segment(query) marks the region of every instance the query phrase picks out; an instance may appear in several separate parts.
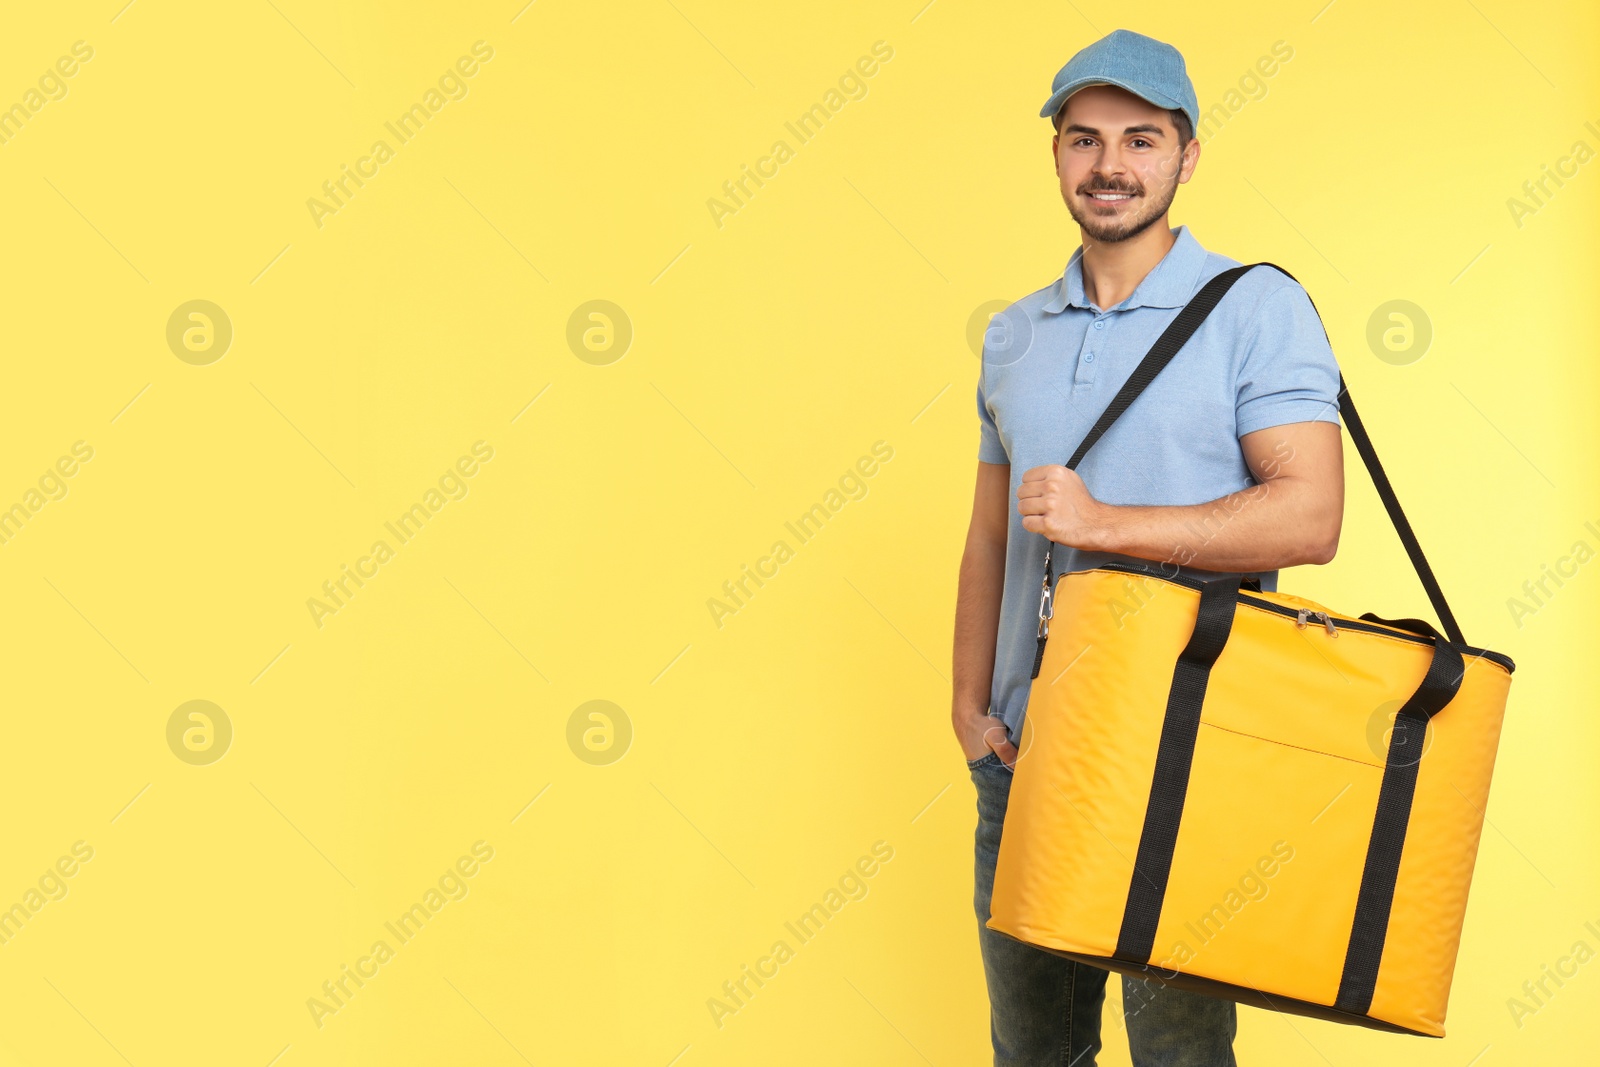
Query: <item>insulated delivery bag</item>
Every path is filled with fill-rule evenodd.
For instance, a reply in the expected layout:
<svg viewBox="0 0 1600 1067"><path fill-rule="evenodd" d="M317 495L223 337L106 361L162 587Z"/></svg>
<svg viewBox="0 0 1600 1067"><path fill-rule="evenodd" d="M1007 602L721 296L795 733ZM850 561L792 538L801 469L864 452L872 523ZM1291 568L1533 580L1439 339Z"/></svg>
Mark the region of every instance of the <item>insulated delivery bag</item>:
<svg viewBox="0 0 1600 1067"><path fill-rule="evenodd" d="M1466 644L1340 378L1340 413L1445 630L1419 620L1347 614L1231 576L1204 581L1173 568L1112 563L1051 578L1048 550L1041 594L1039 645L994 881L989 928L1080 962L1255 1006L1412 1035L1441 1037L1512 669L1510 657ZM1067 463L1072 468L1183 345L1233 283L1254 264L1225 270L1205 286L1163 334Z"/></svg>

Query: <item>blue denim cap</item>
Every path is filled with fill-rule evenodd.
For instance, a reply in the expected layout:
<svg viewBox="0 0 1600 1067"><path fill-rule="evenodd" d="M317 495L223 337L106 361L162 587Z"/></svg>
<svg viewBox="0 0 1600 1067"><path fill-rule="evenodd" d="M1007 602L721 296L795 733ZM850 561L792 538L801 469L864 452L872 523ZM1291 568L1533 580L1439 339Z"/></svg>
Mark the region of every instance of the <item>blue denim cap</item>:
<svg viewBox="0 0 1600 1067"><path fill-rule="evenodd" d="M1134 94L1163 109L1181 110L1189 117L1192 129L1197 135L1199 128L1198 102L1181 53L1171 45L1129 30L1118 29L1077 52L1056 75L1052 84L1052 94L1039 114L1053 121L1069 97L1078 90L1093 84L1110 84Z"/></svg>

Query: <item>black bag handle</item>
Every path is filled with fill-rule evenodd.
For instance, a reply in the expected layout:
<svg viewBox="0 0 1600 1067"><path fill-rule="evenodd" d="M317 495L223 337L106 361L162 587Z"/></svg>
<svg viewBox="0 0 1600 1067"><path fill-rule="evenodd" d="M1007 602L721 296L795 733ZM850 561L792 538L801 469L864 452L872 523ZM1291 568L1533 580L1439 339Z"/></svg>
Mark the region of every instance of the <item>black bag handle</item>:
<svg viewBox="0 0 1600 1067"><path fill-rule="evenodd" d="M1073 453L1066 467L1075 470L1087 453L1180 350L1238 279L1256 266L1270 266L1298 284L1298 280L1277 264L1264 262L1228 268L1209 280L1166 328ZM1466 644L1461 631L1384 470L1370 438L1356 410L1341 371L1338 401L1340 415L1450 641L1458 646ZM1055 542L1047 540L1037 649L1032 677L1038 677L1052 613L1052 555Z"/></svg>
<svg viewBox="0 0 1600 1067"><path fill-rule="evenodd" d="M1429 623L1423 620L1411 618L1399 619L1391 619L1378 616L1374 613L1369 612L1362 614L1359 618L1365 621L1379 623L1435 640L1445 640L1444 636Z"/></svg>

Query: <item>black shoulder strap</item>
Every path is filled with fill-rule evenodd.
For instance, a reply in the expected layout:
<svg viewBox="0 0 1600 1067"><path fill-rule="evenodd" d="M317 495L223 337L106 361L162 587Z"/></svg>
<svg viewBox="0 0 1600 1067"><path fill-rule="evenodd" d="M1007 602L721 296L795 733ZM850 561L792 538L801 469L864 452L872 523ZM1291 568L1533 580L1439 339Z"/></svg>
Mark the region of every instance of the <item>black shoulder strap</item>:
<svg viewBox="0 0 1600 1067"><path fill-rule="evenodd" d="M1277 265L1263 262L1226 269L1208 281L1166 328L1079 445L1066 466L1075 470L1087 453L1179 351L1238 279L1256 266L1272 267L1297 282L1290 273ZM1340 414L1449 639L1460 646L1466 642L1377 456L1376 451L1355 408L1341 372L1338 399ZM1051 614L1052 581L1051 564L1054 542L1048 542L1041 598L1038 644L1032 675L1037 677L1042 660Z"/></svg>
<svg viewBox="0 0 1600 1067"><path fill-rule="evenodd" d="M1443 592L1424 554L1417 537L1402 509L1392 485L1383 469L1373 444L1350 396L1341 372L1338 398L1341 417L1368 472L1414 568L1450 641L1459 646L1465 645L1463 634L1449 607ZM1270 266L1296 281L1290 273L1275 264L1263 263L1254 265ZM1316 312L1327 338L1326 327L1321 323L1320 312Z"/></svg>
<svg viewBox="0 0 1600 1067"><path fill-rule="evenodd" d="M1234 284L1251 267L1243 266L1223 271L1206 283L1167 327L1084 438L1066 466L1074 471L1089 450L1175 356Z"/></svg>

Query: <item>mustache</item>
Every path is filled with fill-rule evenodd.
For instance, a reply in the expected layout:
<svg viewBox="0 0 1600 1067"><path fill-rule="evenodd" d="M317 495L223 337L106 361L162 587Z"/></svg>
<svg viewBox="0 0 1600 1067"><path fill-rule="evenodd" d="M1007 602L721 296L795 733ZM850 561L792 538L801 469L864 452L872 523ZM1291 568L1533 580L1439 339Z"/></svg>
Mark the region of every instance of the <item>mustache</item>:
<svg viewBox="0 0 1600 1067"><path fill-rule="evenodd" d="M1141 191L1137 188L1119 187L1097 184L1080 188L1080 194L1087 195L1096 192L1123 193L1139 195Z"/></svg>

